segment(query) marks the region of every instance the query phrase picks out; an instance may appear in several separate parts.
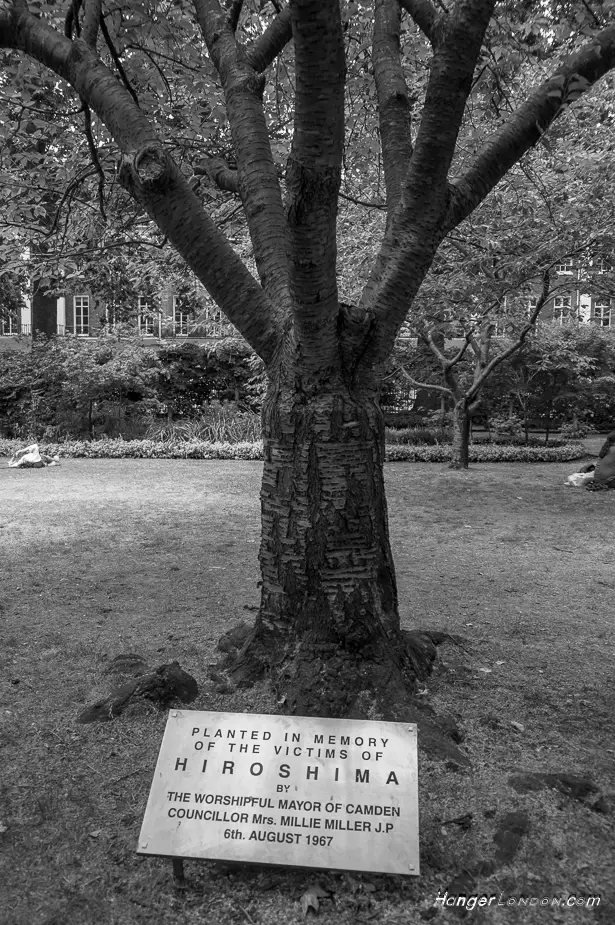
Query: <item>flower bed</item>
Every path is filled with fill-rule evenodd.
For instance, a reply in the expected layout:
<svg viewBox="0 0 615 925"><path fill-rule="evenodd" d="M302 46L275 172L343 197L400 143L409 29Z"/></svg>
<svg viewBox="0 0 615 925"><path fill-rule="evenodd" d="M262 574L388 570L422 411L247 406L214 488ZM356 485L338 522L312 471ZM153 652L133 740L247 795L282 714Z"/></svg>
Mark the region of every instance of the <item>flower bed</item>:
<svg viewBox="0 0 615 925"><path fill-rule="evenodd" d="M172 441L104 439L96 441L69 440L61 443L40 443L40 450L50 455L57 455L63 458L115 458L230 459L263 460L263 450L261 442L215 443L200 441ZM471 462L560 462L581 459L587 454L581 443L570 443L559 447L542 446L536 447L516 446L470 445L469 456ZM391 462L401 461L445 463L450 460L452 452L451 445L425 446L411 446L399 444L386 446L386 461ZM0 456L8 457L24 447L27 441L0 439Z"/></svg>

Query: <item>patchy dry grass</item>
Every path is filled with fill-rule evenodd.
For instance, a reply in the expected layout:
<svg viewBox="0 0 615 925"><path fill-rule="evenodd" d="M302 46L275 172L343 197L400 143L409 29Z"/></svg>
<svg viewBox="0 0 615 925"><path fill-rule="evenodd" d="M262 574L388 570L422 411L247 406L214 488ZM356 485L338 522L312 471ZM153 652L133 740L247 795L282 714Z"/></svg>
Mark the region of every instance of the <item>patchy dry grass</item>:
<svg viewBox="0 0 615 925"><path fill-rule="evenodd" d="M456 716L473 767L461 772L421 756L420 776L422 876L416 880L187 862L188 891L173 888L169 862L137 857L134 850L165 720L161 714L136 710L108 724L78 725L75 715L103 689L105 665L117 654L137 651L151 665L176 659L202 683L220 635L257 606L260 464L245 462L66 460L59 469L0 471L0 720L1 724L0 841L0 921L5 925L181 925L228 923L271 925L303 921L298 898L315 880L332 890L318 917L326 925L371 922L407 925L424 921L436 896L463 870L494 856L493 836L500 819L513 809L527 813L531 825L514 859L478 881L479 893L534 896L601 895L601 905L592 909L494 907L473 912L472 921L499 924L615 922L614 817L550 790L518 794L506 781L516 769L575 773L588 777L613 800L615 760L613 660L615 571L612 539L615 493L589 493L563 487L572 464L476 466L465 474L419 463L387 466L391 526L404 625L441 629L464 637L463 646L446 645L424 696L436 709ZM194 708L268 712L273 707L264 691L222 697L204 682ZM450 910L435 916L436 923L458 920ZM465 828L447 821L471 813Z"/></svg>

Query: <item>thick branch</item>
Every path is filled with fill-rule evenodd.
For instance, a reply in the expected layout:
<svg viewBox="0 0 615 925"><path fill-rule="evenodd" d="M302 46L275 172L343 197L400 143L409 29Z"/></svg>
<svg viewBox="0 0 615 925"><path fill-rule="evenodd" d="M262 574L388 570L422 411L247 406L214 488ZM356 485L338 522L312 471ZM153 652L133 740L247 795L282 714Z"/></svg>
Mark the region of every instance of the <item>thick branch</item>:
<svg viewBox="0 0 615 925"><path fill-rule="evenodd" d="M239 193L238 171L232 168L221 158L211 158L194 167L194 175L206 176L222 190L233 193Z"/></svg>
<svg viewBox="0 0 615 925"><path fill-rule="evenodd" d="M290 8L285 6L271 23L263 34L247 49L247 60L257 73L262 73L275 59L292 39L292 33Z"/></svg>
<svg viewBox="0 0 615 925"><path fill-rule="evenodd" d="M237 164L237 190L241 197L254 250L255 259L261 283L275 306L282 324L290 309L290 298L288 290L287 229L279 180L276 173L262 101L264 79L247 62L244 50L238 43L218 0L194 0L197 19L213 62L221 79Z"/></svg>
<svg viewBox="0 0 615 925"><path fill-rule="evenodd" d="M344 105L345 59L339 0L292 0L291 15L295 52L296 89L293 139L286 174L288 197L287 213L290 230L290 269L291 291L295 313L295 328L304 367L323 377L339 362L337 332L338 301L336 271L336 222L344 137Z"/></svg>
<svg viewBox="0 0 615 925"><path fill-rule="evenodd" d="M124 156L120 176L123 184L173 244L220 307L267 364L273 359L280 339L271 304L225 237L205 212L172 159L164 150L152 127L126 90L87 44L79 39L72 42L24 10L15 10L0 13L0 46L21 50L67 81L105 124Z"/></svg>
<svg viewBox="0 0 615 925"><path fill-rule="evenodd" d="M243 6L243 0L232 0L231 6L228 15L228 20L229 26L234 33L238 26L241 13Z"/></svg>
<svg viewBox="0 0 615 925"><path fill-rule="evenodd" d="M143 207L186 261L230 320L266 363L273 359L279 336L274 309L262 290L233 250L225 236L212 221L170 157L159 144L143 148L131 157L124 157L120 174L120 182Z"/></svg>
<svg viewBox="0 0 615 925"><path fill-rule="evenodd" d="M379 367L390 354L397 334L412 302L432 262L435 253L446 232L443 227L448 208L450 194L448 176L468 96L471 90L473 73L496 0L458 0L451 12L442 20L440 36L435 48L422 116L407 176L403 185L401 202L389 227L372 273L359 305L373 315L374 323L370 342L361 357L361 376L369 378L372 368Z"/></svg>
<svg viewBox="0 0 615 925"><path fill-rule="evenodd" d="M424 106L411 165L404 191L406 200L400 219L401 228L412 220L417 206L427 207L432 213L447 201L448 193L447 179L472 82L474 70L496 0L459 0L452 15L448 16L442 28L442 36L435 50Z"/></svg>
<svg viewBox="0 0 615 925"><path fill-rule="evenodd" d="M102 8L102 0L84 0L83 4L84 10L84 14L81 32L81 37L83 41L93 49L95 49L97 40Z"/></svg>
<svg viewBox="0 0 615 925"><path fill-rule="evenodd" d="M429 0L399 0L401 6L405 9L433 46L435 46L437 39L437 30L443 13L439 13Z"/></svg>
<svg viewBox="0 0 615 925"><path fill-rule="evenodd" d="M454 228L475 209L515 163L519 161L528 150L536 144L557 116L570 104L615 66L615 25L611 25L598 34L578 53L567 58L550 79L546 80L490 139L465 174L452 182L454 191L447 223L447 230Z"/></svg>
<svg viewBox="0 0 615 925"><path fill-rule="evenodd" d="M410 108L406 84L401 64L400 43L401 12L398 0L376 0L372 56L378 101L380 134L382 150L387 201L387 219L389 223L400 200L402 185L407 172L412 152Z"/></svg>

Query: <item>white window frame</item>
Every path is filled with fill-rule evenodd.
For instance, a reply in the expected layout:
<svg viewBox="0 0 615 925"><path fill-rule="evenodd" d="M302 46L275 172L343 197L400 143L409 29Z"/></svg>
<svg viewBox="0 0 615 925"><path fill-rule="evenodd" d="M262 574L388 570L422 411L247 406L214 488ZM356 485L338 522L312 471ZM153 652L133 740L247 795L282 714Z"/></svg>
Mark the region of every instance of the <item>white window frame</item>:
<svg viewBox="0 0 615 925"><path fill-rule="evenodd" d="M21 327L20 318L15 315L9 314L7 318L3 319L1 323L1 327L0 336L15 336L21 333Z"/></svg>
<svg viewBox="0 0 615 925"><path fill-rule="evenodd" d="M569 295L561 295L554 298L554 313L557 313L557 319L561 325L565 319L573 318L572 311L572 297Z"/></svg>
<svg viewBox="0 0 615 925"><path fill-rule="evenodd" d="M554 268L556 273L560 275L573 275L574 270L574 266L572 258L567 258L556 264Z"/></svg>
<svg viewBox="0 0 615 925"><path fill-rule="evenodd" d="M89 336L90 310L90 297L87 293L73 296L73 308L74 334L78 336ZM80 310L80 322L78 322L78 301ZM85 322L84 319L84 307L86 311L85 314Z"/></svg>
<svg viewBox="0 0 615 925"><path fill-rule="evenodd" d="M137 305L138 319L138 329L140 334L144 336L155 336L155 324L156 320L154 314L149 311L149 304L146 297L139 296Z"/></svg>
<svg viewBox="0 0 615 925"><path fill-rule="evenodd" d="M172 298L173 312L173 327L174 335L183 337L188 336L188 324L189 326L188 314L180 310L177 305L178 297L174 295Z"/></svg>
<svg viewBox="0 0 615 925"><path fill-rule="evenodd" d="M613 314L611 300L600 301L595 300L592 307L591 317L592 323L597 324L602 327L611 327Z"/></svg>
<svg viewBox="0 0 615 925"><path fill-rule="evenodd" d="M538 297L534 296L529 296L527 302L527 306L528 316L530 316L537 306L538 302Z"/></svg>

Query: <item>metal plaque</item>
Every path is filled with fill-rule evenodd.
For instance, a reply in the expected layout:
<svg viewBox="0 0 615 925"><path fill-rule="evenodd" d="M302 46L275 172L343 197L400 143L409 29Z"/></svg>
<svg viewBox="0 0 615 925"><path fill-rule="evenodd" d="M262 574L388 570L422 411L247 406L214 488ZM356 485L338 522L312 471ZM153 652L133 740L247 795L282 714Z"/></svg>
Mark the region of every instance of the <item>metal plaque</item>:
<svg viewBox="0 0 615 925"><path fill-rule="evenodd" d="M414 875L419 875L418 815L417 727L413 724L314 718L307 717L172 710L168 718L145 813L137 851L143 854Z"/></svg>

